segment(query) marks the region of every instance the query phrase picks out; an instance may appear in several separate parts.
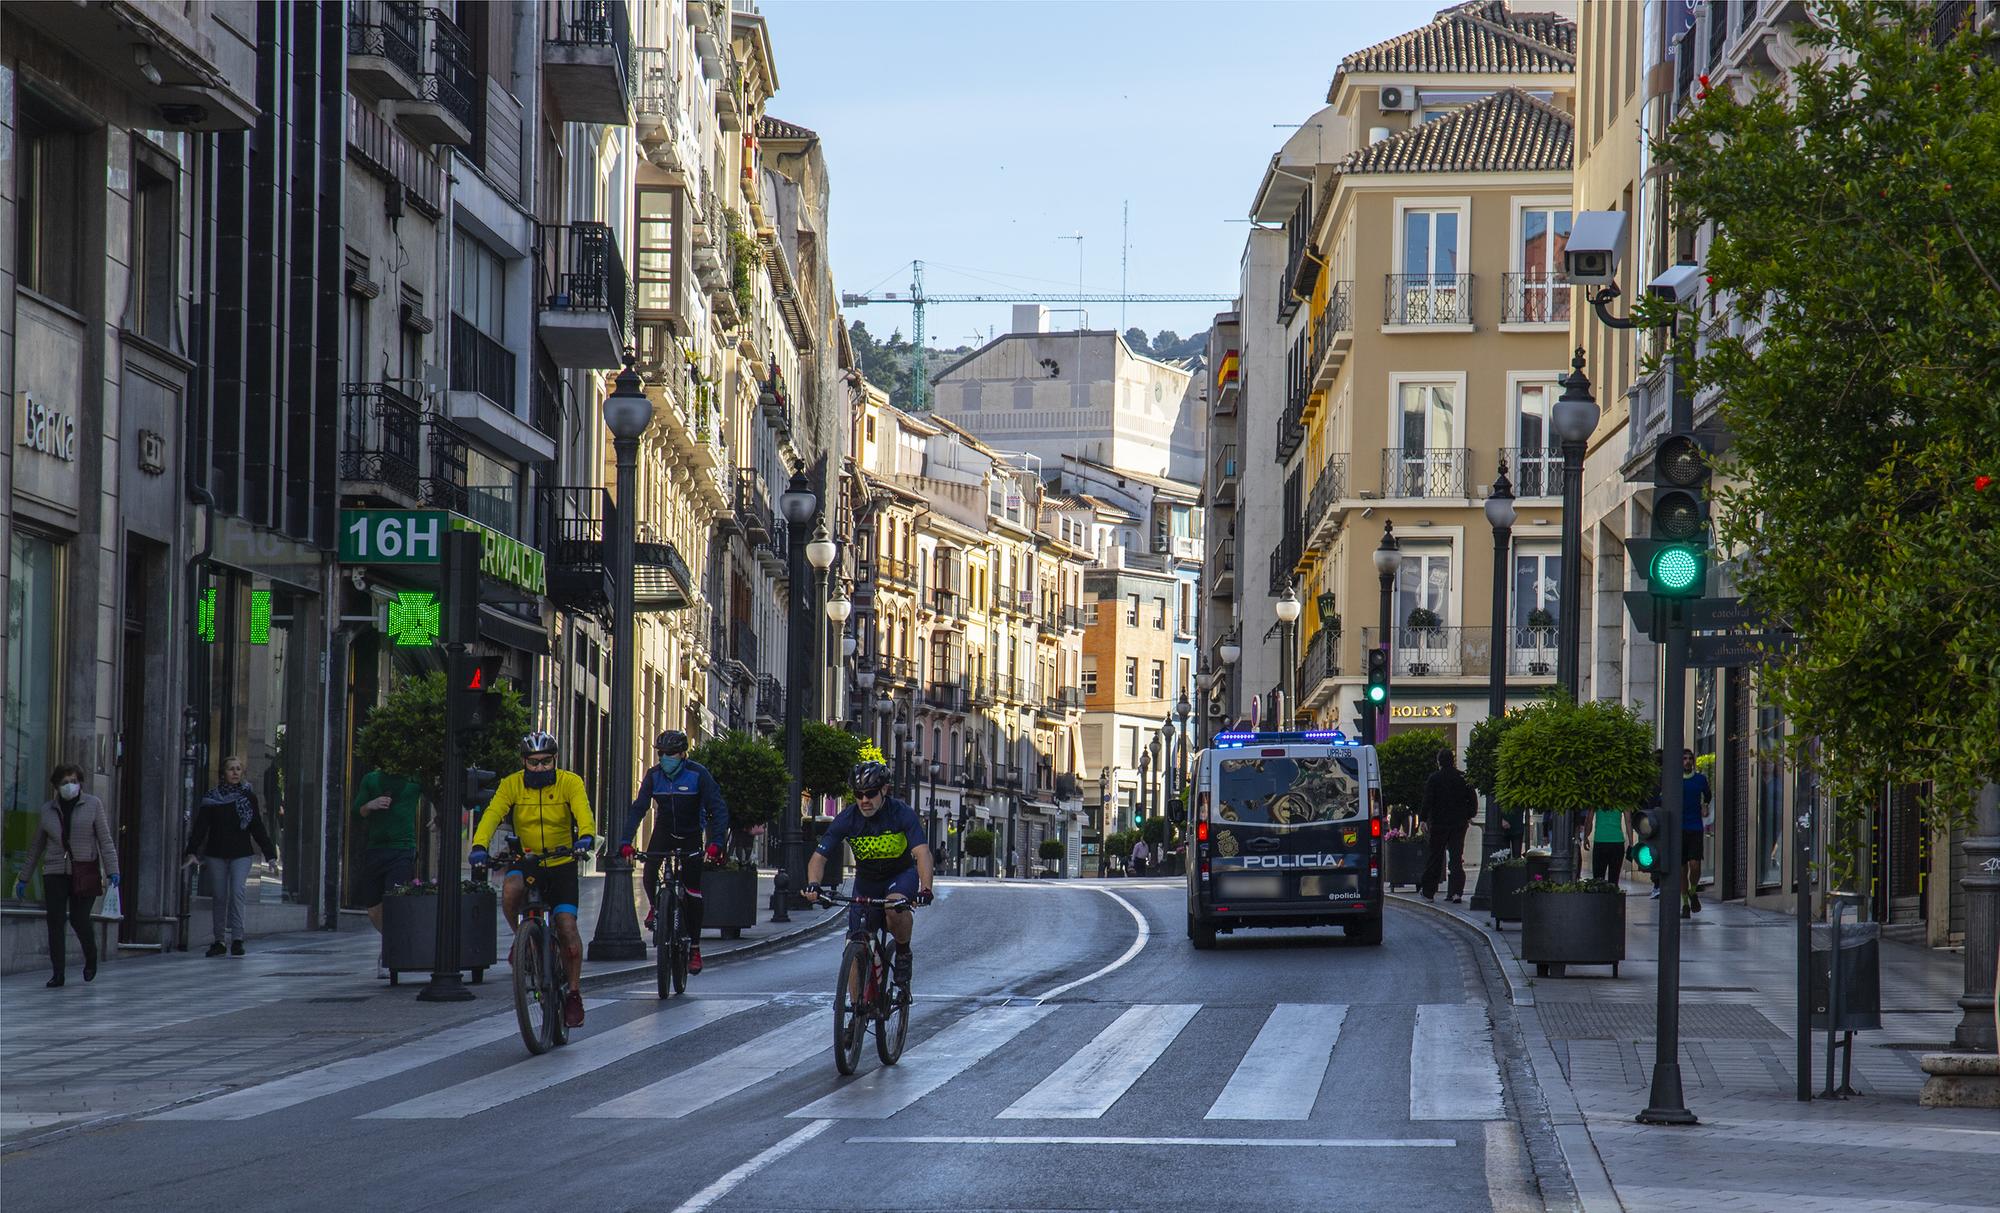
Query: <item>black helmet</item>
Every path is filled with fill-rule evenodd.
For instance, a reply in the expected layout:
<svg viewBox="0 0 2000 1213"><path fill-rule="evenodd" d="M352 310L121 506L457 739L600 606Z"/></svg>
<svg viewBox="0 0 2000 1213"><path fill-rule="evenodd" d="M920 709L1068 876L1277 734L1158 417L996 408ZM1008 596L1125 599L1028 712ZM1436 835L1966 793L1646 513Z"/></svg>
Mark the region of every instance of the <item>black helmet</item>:
<svg viewBox="0 0 2000 1213"><path fill-rule="evenodd" d="M521 737L520 752L523 757L538 754L555 755L558 749L558 743L554 735L544 730L534 730Z"/></svg>
<svg viewBox="0 0 2000 1213"><path fill-rule="evenodd" d="M659 734L655 743L656 753L671 757L685 754L689 747L689 739L685 733L677 730L668 730Z"/></svg>
<svg viewBox="0 0 2000 1213"><path fill-rule="evenodd" d="M850 781L852 788L857 794L872 792L886 788L891 782L890 772L883 763L876 761L865 761L854 766Z"/></svg>

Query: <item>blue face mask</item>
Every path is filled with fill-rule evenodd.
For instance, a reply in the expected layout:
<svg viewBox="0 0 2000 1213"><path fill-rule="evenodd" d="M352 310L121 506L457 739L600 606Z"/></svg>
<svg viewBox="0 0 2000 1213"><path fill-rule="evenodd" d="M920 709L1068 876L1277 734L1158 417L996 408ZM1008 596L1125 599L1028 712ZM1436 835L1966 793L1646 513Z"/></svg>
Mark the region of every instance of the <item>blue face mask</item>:
<svg viewBox="0 0 2000 1213"><path fill-rule="evenodd" d="M660 756L658 766L667 777L671 778L677 775L682 767L684 760L681 756Z"/></svg>

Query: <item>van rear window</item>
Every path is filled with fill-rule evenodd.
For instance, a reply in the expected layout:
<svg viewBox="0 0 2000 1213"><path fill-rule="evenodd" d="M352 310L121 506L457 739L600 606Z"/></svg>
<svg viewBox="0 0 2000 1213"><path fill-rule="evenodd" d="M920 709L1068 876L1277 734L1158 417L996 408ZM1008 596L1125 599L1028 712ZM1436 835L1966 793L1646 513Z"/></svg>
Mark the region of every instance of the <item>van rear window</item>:
<svg viewBox="0 0 2000 1213"><path fill-rule="evenodd" d="M1214 819L1225 822L1284 825L1349 819L1362 814L1357 760L1348 754L1329 757L1299 758L1226 758L1221 761L1214 797Z"/></svg>

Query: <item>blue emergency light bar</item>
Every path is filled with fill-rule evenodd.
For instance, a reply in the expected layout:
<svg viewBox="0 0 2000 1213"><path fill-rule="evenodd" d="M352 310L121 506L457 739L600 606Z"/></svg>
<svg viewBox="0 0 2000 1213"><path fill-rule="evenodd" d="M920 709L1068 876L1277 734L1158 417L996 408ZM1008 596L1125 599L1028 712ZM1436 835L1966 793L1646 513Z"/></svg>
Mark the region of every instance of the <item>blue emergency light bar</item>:
<svg viewBox="0 0 2000 1213"><path fill-rule="evenodd" d="M1217 748L1241 748L1248 745L1298 743L1341 745L1359 744L1349 740L1343 732L1337 728L1324 730L1284 731L1224 731L1215 735L1211 743Z"/></svg>

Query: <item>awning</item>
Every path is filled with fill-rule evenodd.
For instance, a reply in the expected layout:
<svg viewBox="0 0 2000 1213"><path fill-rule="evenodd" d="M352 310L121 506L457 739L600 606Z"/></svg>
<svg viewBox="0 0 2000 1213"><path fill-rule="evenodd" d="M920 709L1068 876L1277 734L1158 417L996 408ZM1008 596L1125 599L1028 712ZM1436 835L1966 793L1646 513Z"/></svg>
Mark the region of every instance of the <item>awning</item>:
<svg viewBox="0 0 2000 1213"><path fill-rule="evenodd" d="M482 638L501 644L507 647L541 656L548 656L551 652L547 629L539 619L531 622L519 616L510 614L490 605L482 604L480 612L480 631Z"/></svg>

